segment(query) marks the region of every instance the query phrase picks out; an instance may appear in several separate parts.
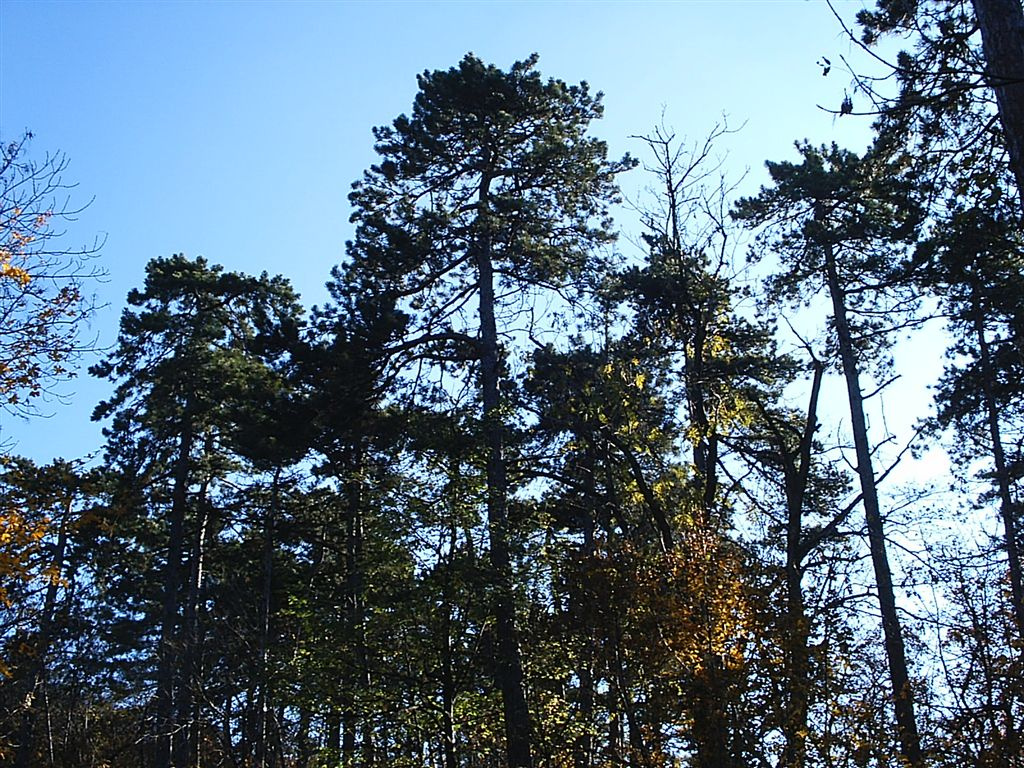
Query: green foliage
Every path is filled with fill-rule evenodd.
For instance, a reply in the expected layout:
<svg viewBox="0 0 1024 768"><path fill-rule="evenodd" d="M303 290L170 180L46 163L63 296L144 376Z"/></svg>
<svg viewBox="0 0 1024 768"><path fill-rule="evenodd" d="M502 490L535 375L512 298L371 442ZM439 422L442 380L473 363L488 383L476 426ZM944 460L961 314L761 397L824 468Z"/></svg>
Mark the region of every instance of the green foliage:
<svg viewBox="0 0 1024 768"><path fill-rule="evenodd" d="M608 162L606 145L588 134L603 105L587 85L542 79L533 56L502 71L469 54L454 68L422 73L412 111L374 132L379 159L352 188L354 237L328 285L330 301L307 321L285 278L252 277L180 255L151 261L144 285L129 294L117 346L92 370L114 389L94 414L109 421L101 470L9 461L0 480L0 555L8 601L0 628L10 679L0 688L2 749L22 765L499 768L507 766L681 768L956 765L961 744L975 765L1016 766L1020 734L1020 656L1003 571L1012 536L980 557L917 552L935 614L905 630L916 570L894 583L885 557L886 536L901 519L927 525L922 506L880 495L863 403L859 370L888 371L895 337L923 321L917 299L934 295L951 323L950 364L936 388L936 430L954 428L965 471L979 468L1011 523L1019 519L1022 353L1021 235L1003 169L964 149L971 172L941 198L934 166L914 162L918 126L887 115L879 142L865 154L799 143L796 161L767 164L773 184L732 208L711 151L724 126L689 151L662 128L645 139L658 196L642 214L644 258L614 268L608 257L616 176L634 161ZM825 404L831 366L845 373L857 461L843 462L848 440ZM931 4L885 2L861 20L879 33L901 28ZM759 233L746 265L734 257L730 212ZM915 755L905 707L912 694L925 734L926 757ZM892 695L897 644L920 674ZM978 107L967 97L935 105L935 119ZM825 309L826 338L810 338L804 320ZM873 577L854 510L865 507ZM947 55L966 56L957 16ZM774 325L784 317L802 352Z"/></svg>

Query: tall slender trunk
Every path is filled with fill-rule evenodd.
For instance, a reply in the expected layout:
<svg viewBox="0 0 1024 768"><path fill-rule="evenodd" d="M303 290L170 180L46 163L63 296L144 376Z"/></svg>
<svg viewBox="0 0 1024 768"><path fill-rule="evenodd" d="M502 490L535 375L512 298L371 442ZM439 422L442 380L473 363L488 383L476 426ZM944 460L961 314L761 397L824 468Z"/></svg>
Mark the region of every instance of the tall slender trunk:
<svg viewBox="0 0 1024 768"><path fill-rule="evenodd" d="M269 708L269 648L271 601L273 578L273 532L277 508L279 501L279 487L281 471L279 466L275 470L271 491L271 497L263 515L263 540L261 570L261 596L259 608L259 634L258 641L259 689L256 706L257 716L255 739L255 768L267 768L267 724Z"/></svg>
<svg viewBox="0 0 1024 768"><path fill-rule="evenodd" d="M64 577L68 522L72 512L73 498L69 493L59 524L58 538L51 562L53 572L49 577L40 618L38 631L28 669L25 676L15 762L15 768L29 768L35 755L34 730L37 708L33 700L43 693L46 676L46 665L51 643L59 580ZM53 760L52 737L47 736L48 752L51 765Z"/></svg>
<svg viewBox="0 0 1024 768"><path fill-rule="evenodd" d="M345 483L346 503L346 579L345 584L346 622L354 653L352 678L347 700L342 747L344 765L354 765L356 757L356 734L362 732L363 763L371 766L374 759L374 745L372 723L360 708L370 688L369 652L366 644L364 598L365 583L363 549L364 543L363 494L363 474L365 470L365 455L362 446L355 446L347 463L348 475Z"/></svg>
<svg viewBox="0 0 1024 768"><path fill-rule="evenodd" d="M831 243L825 243L824 248L826 279L832 303L838 343L848 395L858 472L866 518L871 558L877 587L888 663L893 689L894 706L901 754L908 765L915 768L923 764L902 630L897 610L881 515L859 380L859 371L847 314L845 295L839 280L834 249ZM825 215L820 205L815 212L815 220L823 224Z"/></svg>
<svg viewBox="0 0 1024 768"><path fill-rule="evenodd" d="M158 651L156 698L156 737L155 768L171 768L176 726L174 714L174 691L179 658L177 643L184 543L184 527L187 508L188 487L191 470L191 456L195 436L192 421L194 408L191 398L184 409L182 429L173 474L172 504L169 514L169 532L167 557L164 576L161 630Z"/></svg>
<svg viewBox="0 0 1024 768"><path fill-rule="evenodd" d="M1004 534L1011 586L1012 608L1020 640L1024 641L1024 584L1016 519L1016 507L1014 503L1003 444L1003 437L999 420L999 409L993 392L992 383L996 378L996 372L991 353L990 342L986 334L983 310L978 296L979 286L975 283L972 287L972 313L981 366L982 393L986 419L992 445L992 452Z"/></svg>
<svg viewBox="0 0 1024 768"><path fill-rule="evenodd" d="M450 632L451 609L449 605L446 609L446 625L441 668L441 681L443 760L444 768L457 768L458 763L455 745L456 736L454 707L455 703L455 686L452 653L452 645Z"/></svg>
<svg viewBox="0 0 1024 768"><path fill-rule="evenodd" d="M574 768L592 768L594 745L593 727L594 721L595 687L594 673L595 661L598 655L599 641L597 631L590 620L581 623L586 636L586 644L577 671L579 683L579 719L582 726L581 732L575 741L573 762ZM583 541L581 545L581 562L586 563L590 562L596 551L595 522L589 511L583 516ZM586 505L597 504L594 479L595 463L593 451L589 444L585 455L584 498ZM588 615L583 604L575 608L584 616ZM573 609L572 602L569 610Z"/></svg>
<svg viewBox="0 0 1024 768"><path fill-rule="evenodd" d="M225 690L221 704L221 709L220 738L222 745L222 750L228 755L230 760L233 765L237 765L239 761L236 752L232 734L232 704L233 696L231 690Z"/></svg>
<svg viewBox="0 0 1024 768"><path fill-rule="evenodd" d="M782 455L787 506L785 578L786 582L785 637L787 698L783 728L785 746L781 763L782 768L804 768L806 761L806 748L810 693L810 657L808 645L810 626L802 591L803 561L806 555L803 537L803 513L809 476L813 438L817 423L817 408L824 369L821 363L815 360L811 392L800 443L795 451L790 451L781 440L779 448Z"/></svg>
<svg viewBox="0 0 1024 768"><path fill-rule="evenodd" d="M806 762L806 749L810 686L808 637L810 623L807 617L802 592L802 581L803 571L801 565L787 560L786 573L786 668L787 698L783 728L785 740L785 746L781 765L785 768L803 768Z"/></svg>
<svg viewBox="0 0 1024 768"><path fill-rule="evenodd" d="M615 666L610 675L614 681L614 689L617 694L616 704L621 706L621 710L625 717L625 723L628 730L629 758L627 764L631 766L642 766L648 768L651 764L650 750L643 733L644 723L633 699L633 682L622 647L623 629L617 615L613 632L610 638L612 647L610 661Z"/></svg>
<svg viewBox="0 0 1024 768"><path fill-rule="evenodd" d="M444 605L443 642L441 665L441 683L443 759L444 768L457 768L458 764L456 749L455 710L456 687L454 665L454 651L452 637L454 596L452 592L453 571L455 557L458 547L458 530L455 519L455 497L454 486L458 470L458 461L453 461L453 467L450 471L452 494L452 517L448 531L449 545L449 559L442 584L442 597Z"/></svg>
<svg viewBox="0 0 1024 768"><path fill-rule="evenodd" d="M716 514L718 490L718 462L719 436L710 416L707 371L709 316L694 303L687 319L694 330L685 352L685 380L691 428L696 434L692 449L694 467L700 490L699 519L696 524L697 535L704 542L712 541L712 551L717 545L717 535L721 522ZM694 736L697 755L697 765L703 768L726 768L734 764L728 748L731 727L725 707L728 683L718 655L710 645L702 651L702 671L695 681L695 695L692 707ZM702 572L705 583L703 598L703 623L708 637L713 636L715 619L707 604L710 598L709 571Z"/></svg>
<svg viewBox="0 0 1024 768"><path fill-rule="evenodd" d="M530 717L524 690L521 655L517 635L508 534L506 468L504 454L504 426L500 408L499 382L500 378L499 348L495 316L495 300L489 216L489 176L485 173L480 184L479 195L481 232L476 247L479 292L481 389L483 408L483 427L487 450L487 488L486 503L492 577L493 599L498 649L495 665L496 682L502 695L509 768L532 768Z"/></svg>
<svg viewBox="0 0 1024 768"><path fill-rule="evenodd" d="M335 761L342 754L341 750L342 738L342 713L336 709L332 709L326 717L326 746Z"/></svg>
<svg viewBox="0 0 1024 768"><path fill-rule="evenodd" d="M199 621L200 607L210 532L212 511L207 495L210 480L207 476L198 491L195 502L198 518L189 561L189 571L186 602L184 606L181 637L181 650L182 658L179 695L176 705L178 711L177 720L182 736L175 745L175 765L191 768L201 768L201 716L202 704L197 695L203 688L201 631ZM209 453L212 449L212 437L207 435L204 452Z"/></svg>
<svg viewBox="0 0 1024 768"><path fill-rule="evenodd" d="M702 311L695 309L691 318L695 329L693 338L687 346L685 354L685 384L692 428L698 434L693 446L693 458L695 470L701 484L701 525L709 525L717 523L713 518L718 486L717 482L718 438L708 416L705 363L705 349L707 341L707 319Z"/></svg>
<svg viewBox="0 0 1024 768"><path fill-rule="evenodd" d="M608 684L608 690L606 696L608 716L607 754L610 765L624 765L625 761L621 757L623 746L623 734L622 711L616 672L609 668L607 672ZM608 659L610 665L613 659Z"/></svg>
<svg viewBox="0 0 1024 768"><path fill-rule="evenodd" d="M363 477L366 461L364 449L360 445L356 450L354 465L357 471L350 485L350 514L351 532L350 539L351 567L350 574L353 580L351 587L351 604L356 643L357 686L365 703L370 693L372 684L370 668L370 656L366 638L365 575L364 547L365 543L365 524L363 490ZM373 722L365 710L360 715L362 742L363 766L372 766L375 761L375 752Z"/></svg>
<svg viewBox="0 0 1024 768"><path fill-rule="evenodd" d="M311 756L310 739L310 732L311 716L308 708L302 706L299 713L299 718L296 737L297 745L297 757L296 768L307 768Z"/></svg>
<svg viewBox="0 0 1024 768"><path fill-rule="evenodd" d="M995 92L1001 122L1012 169L1016 179L1021 202L1024 207L1024 9L1020 0L972 0L979 25L986 62L986 80Z"/></svg>
<svg viewBox="0 0 1024 768"><path fill-rule="evenodd" d="M49 697L49 691L44 679L42 694L45 719L47 758L47 768L53 768L55 765L55 743L53 727L52 710Z"/></svg>
<svg viewBox="0 0 1024 768"><path fill-rule="evenodd" d="M720 658L714 653L704 653L702 661L703 668L696 678L694 686L695 690L691 707L693 722L693 736L695 743L697 768L730 768L737 765L729 747L730 726L725 708L726 684Z"/></svg>

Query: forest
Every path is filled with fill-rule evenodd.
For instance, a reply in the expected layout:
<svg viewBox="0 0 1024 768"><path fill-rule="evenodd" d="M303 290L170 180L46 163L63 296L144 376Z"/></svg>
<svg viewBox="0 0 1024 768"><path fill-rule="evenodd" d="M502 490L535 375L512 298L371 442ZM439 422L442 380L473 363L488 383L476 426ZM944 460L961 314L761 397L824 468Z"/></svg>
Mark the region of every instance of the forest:
<svg viewBox="0 0 1024 768"><path fill-rule="evenodd" d="M372 130L377 159L350 188L353 237L328 279L329 302L304 308L286 275L244 274L180 253L153 259L125 303L116 345L89 356L81 321L88 316L89 253L61 250L61 158L27 161L24 140L4 143L0 177L0 402L6 416L25 415L82 361L109 392L92 415L105 426L99 460L69 459L41 465L4 447L0 461L0 765L55 768L612 768L1024 767L1024 11L1019 0L879 0L848 33L868 51L895 35L911 42L890 65L895 94L858 73L836 119L873 121L873 142L864 150L797 142L793 160L766 159L771 184L739 197L717 150L727 124L694 141L661 126L642 138L642 154L614 158L591 130L604 111L598 91L541 74L536 54L503 69L469 54L451 68L422 72L410 111ZM917 396L931 407L908 435L889 428L879 404L924 336L942 341L943 373ZM638 205L639 232L617 229L620 177L645 173L651 192ZM949 454L952 470L930 484L900 481L903 466L937 447ZM627 236L643 243L644 259L625 258L617 243Z"/></svg>

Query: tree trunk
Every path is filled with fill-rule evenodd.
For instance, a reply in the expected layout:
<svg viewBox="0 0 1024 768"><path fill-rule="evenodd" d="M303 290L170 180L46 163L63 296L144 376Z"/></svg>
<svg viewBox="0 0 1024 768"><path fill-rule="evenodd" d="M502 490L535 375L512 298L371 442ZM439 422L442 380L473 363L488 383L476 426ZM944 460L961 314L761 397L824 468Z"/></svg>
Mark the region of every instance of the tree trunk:
<svg viewBox="0 0 1024 768"><path fill-rule="evenodd" d="M337 759L340 754L342 737L342 713L336 710L332 710L326 717L326 745L331 755L332 759Z"/></svg>
<svg viewBox="0 0 1024 768"><path fill-rule="evenodd" d="M982 393L987 425L992 443L992 452L1007 554L1011 587L1012 608L1019 637L1024 642L1024 583L1020 553L1020 545L1016 524L1016 507L1012 495L999 418L999 411L992 389L992 382L996 380L996 370L991 358L990 344L986 334L983 310L978 297L979 286L975 283L972 287L972 311L976 338L981 366Z"/></svg>
<svg viewBox="0 0 1024 768"><path fill-rule="evenodd" d="M182 560L184 548L184 529L194 433L192 421L193 406L190 400L185 409L178 454L175 463L169 526L168 552L165 567L161 633L159 641L156 698L156 743L155 768L171 768L174 738L176 729L174 714L174 690L178 661L177 634L179 618Z"/></svg>
<svg viewBox="0 0 1024 768"><path fill-rule="evenodd" d="M839 282L835 253L831 242L824 245L826 278L833 307L834 319L849 402L857 465L866 517L871 558L877 585L888 664L893 687L894 705L901 754L907 765L916 768L923 765L919 734L917 728L904 642L896 604L872 462L858 368L843 290ZM824 224L824 213L819 206L815 213L815 220Z"/></svg>
<svg viewBox="0 0 1024 768"><path fill-rule="evenodd" d="M271 600L273 577L273 531L279 492L279 484L281 471L279 466L275 471L272 483L271 500L264 512L263 527L263 541L261 571L261 597L259 609L259 636L258 641L259 691L256 708L258 720L256 724L255 743L255 768L267 768L267 723L269 708L269 647Z"/></svg>
<svg viewBox="0 0 1024 768"><path fill-rule="evenodd" d="M183 613L183 630L181 634L181 649L182 659L177 721L182 737L174 747L179 754L174 759L175 765L191 768L201 768L201 701L197 701L197 692L203 688L201 635L199 620L201 598L211 524L212 509L207 499L210 479L205 478L196 496L196 505L198 513L197 527L190 556L187 598ZM207 435L204 453L212 451L212 437Z"/></svg>
<svg viewBox="0 0 1024 768"><path fill-rule="evenodd" d="M498 651L495 667L496 682L502 695L509 768L532 768L530 717L524 690L521 656L517 635L508 535L506 466L503 451L504 426L500 408L499 382L500 366L498 340L496 327L494 281L488 215L490 178L485 174L481 181L479 194L481 231L476 246L480 301L480 357L484 436L487 450L487 492L486 501L494 606Z"/></svg>
<svg viewBox="0 0 1024 768"><path fill-rule="evenodd" d="M593 729L594 723L595 681L594 669L599 647L599 638L591 621L579 621L581 627L585 627L586 647L577 670L577 675L579 682L579 719L582 726L582 733L575 741L573 762L574 768L592 768L594 745ZM596 553L595 521L589 513L584 516L583 540L580 551L580 561L586 564ZM592 451L587 449L585 461L585 503L597 505L597 497L594 487L594 457ZM570 602L570 610L578 610L582 615L586 615L584 605L574 606Z"/></svg>
<svg viewBox="0 0 1024 768"><path fill-rule="evenodd" d="M355 764L356 731L362 732L362 749L365 765L372 765L374 748L371 725L361 708L370 687L369 657L365 634L364 597L365 582L364 573L363 542L364 536L362 475L365 470L363 448L356 446L349 462L349 475L346 481L346 619L354 646L354 682L349 700L350 708L346 721L343 751L346 756L346 765Z"/></svg>
<svg viewBox="0 0 1024 768"><path fill-rule="evenodd" d="M693 721L692 734L695 745L697 768L731 768L738 765L729 748L730 726L725 709L726 684L720 658L715 653L704 653L702 660L702 668L693 683L693 702L691 706Z"/></svg>
<svg viewBox="0 0 1024 768"><path fill-rule="evenodd" d="M58 531L58 539L52 559L53 574L49 577L42 610L37 637L24 681L25 686L22 700L15 768L29 768L35 755L34 728L37 708L33 700L42 693L46 677L46 664L51 642L59 581L64 575L64 563L67 544L67 527L72 511L73 497L69 494L61 518ZM49 763L53 763L52 737L47 736Z"/></svg>
<svg viewBox="0 0 1024 768"><path fill-rule="evenodd" d="M806 746L809 703L809 652L808 647L809 621L806 615L802 592L802 581L803 571L799 562L793 562L787 554L786 579L787 592L786 611L786 673L788 692L783 729L786 742L781 765L785 768L803 768L806 761Z"/></svg>
<svg viewBox="0 0 1024 768"><path fill-rule="evenodd" d="M297 745L296 749L297 757L296 768L307 768L311 756L310 739L310 724L311 718L309 710L304 705L300 710L296 737Z"/></svg>
<svg viewBox="0 0 1024 768"><path fill-rule="evenodd" d="M788 451L780 439L780 451L784 465L784 474L787 509L785 578L786 582L786 677L788 692L783 730L786 743L781 764L785 768L804 768L806 761L806 747L810 692L810 671L808 642L810 627L802 592L803 562L805 555L803 537L803 512L806 496L814 434L817 424L817 407L824 370L823 365L815 359L812 386L803 433L796 451Z"/></svg>
<svg viewBox="0 0 1024 768"><path fill-rule="evenodd" d="M986 63L986 80L995 92L1000 118L1013 172L1016 179L1021 203L1024 207L1024 10L1020 0L972 0L980 29Z"/></svg>
<svg viewBox="0 0 1024 768"><path fill-rule="evenodd" d="M448 535L449 539L449 559L442 584L444 607L443 645L441 663L441 683L443 759L443 768L459 768L456 751L455 708L456 689L452 640L454 595L451 590L455 556L458 546L458 530L454 520L455 496L453 491L451 519ZM457 462L452 462L455 466L448 475L452 478L451 485L454 485L457 470Z"/></svg>
<svg viewBox="0 0 1024 768"><path fill-rule="evenodd" d="M684 378L692 428L698 435L693 444L693 456L694 466L701 485L701 511L704 517L699 523L705 526L718 523L713 518L718 486L717 482L718 438L708 416L705 363L705 349L707 341L707 319L701 310L695 309L691 318L695 329L692 339L685 353L685 371Z"/></svg>
<svg viewBox="0 0 1024 768"><path fill-rule="evenodd" d="M455 746L456 735L454 710L455 698L455 689L450 629L446 629L445 646L442 658L441 683L443 738L443 761L444 768L457 768L458 764ZM446 616L446 624L450 624L451 609L449 605Z"/></svg>

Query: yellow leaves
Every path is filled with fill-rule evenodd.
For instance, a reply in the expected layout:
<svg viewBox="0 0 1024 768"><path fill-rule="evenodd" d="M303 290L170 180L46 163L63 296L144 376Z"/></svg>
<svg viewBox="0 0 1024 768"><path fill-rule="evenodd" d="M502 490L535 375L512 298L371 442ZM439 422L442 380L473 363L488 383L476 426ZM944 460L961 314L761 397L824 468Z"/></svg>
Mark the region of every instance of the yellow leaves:
<svg viewBox="0 0 1024 768"><path fill-rule="evenodd" d="M27 285L31 280L31 276L25 269L15 266L10 263L10 254L6 252L0 252L0 278L12 280L22 286Z"/></svg>
<svg viewBox="0 0 1024 768"><path fill-rule="evenodd" d="M54 586L63 586L67 584L66 580L62 578L60 568L55 565L48 565L40 574L42 579L47 583Z"/></svg>
<svg viewBox="0 0 1024 768"><path fill-rule="evenodd" d="M665 607L662 640L675 658L695 675L701 675L709 663L714 662L727 669L739 668L744 664L746 646L753 629L740 557L727 542L710 532L690 531L676 550L663 556L665 580L671 585L672 604Z"/></svg>
<svg viewBox="0 0 1024 768"><path fill-rule="evenodd" d="M757 621L749 594L748 581L742 556L732 544L714 532L692 529L684 534L676 549L668 553L642 551L624 541L581 562L577 578L582 600L594 613L590 621L607 621L608 612L620 614L616 621L624 634L622 642L644 658L650 669L660 669L666 680L695 680L715 670L737 670L745 666Z"/></svg>
<svg viewBox="0 0 1024 768"><path fill-rule="evenodd" d="M0 513L0 604L8 608L12 606L9 590L10 585L16 581L26 581L32 578L33 557L39 550L41 541L46 534L48 527L48 520L33 522L26 519L17 510L7 509Z"/></svg>
<svg viewBox="0 0 1024 768"><path fill-rule="evenodd" d="M66 249L59 244L63 233L54 230L53 221L71 221L77 210L59 203L67 186L60 179L68 161L61 155L50 156L40 165L24 159L27 138L3 147L3 161L0 165L0 275L0 315L5 320L0 328L0 409L15 413L32 413L31 400L40 397L57 382L67 379L71 374L67 362L92 345L82 343L78 337L79 321L93 310L78 291L82 280L98 275L83 266L83 261L95 254L95 248Z"/></svg>
<svg viewBox="0 0 1024 768"><path fill-rule="evenodd" d="M616 373L625 385L637 389L643 389L647 378L645 373L641 371L634 372L641 365L641 361L637 357L630 360L628 365L622 365L621 363L609 362L602 367L602 373L605 377L612 378Z"/></svg>

